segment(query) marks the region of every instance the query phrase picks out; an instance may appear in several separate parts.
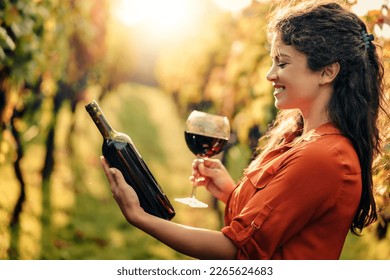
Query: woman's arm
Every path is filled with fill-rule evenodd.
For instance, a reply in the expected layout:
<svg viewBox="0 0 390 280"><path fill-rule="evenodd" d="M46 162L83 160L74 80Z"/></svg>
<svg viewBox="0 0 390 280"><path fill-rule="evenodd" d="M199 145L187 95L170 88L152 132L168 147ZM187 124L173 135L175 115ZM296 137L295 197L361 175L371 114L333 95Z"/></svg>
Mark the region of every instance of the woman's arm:
<svg viewBox="0 0 390 280"><path fill-rule="evenodd" d="M156 217L145 212L141 207L137 196L134 190L125 181L121 172L117 169L109 167L106 161L102 157L102 164L110 185L113 196L125 217L128 222L177 251L192 257L202 259L233 259L236 254L236 246L224 234L218 231L214 231L185 226Z"/></svg>
<svg viewBox="0 0 390 280"><path fill-rule="evenodd" d="M214 231L185 226L165 220L159 218L151 215L144 212L144 214L138 216L138 221L134 225L155 238L177 251L186 255L199 259L234 259L236 254L236 248L232 242L225 235L218 231Z"/></svg>

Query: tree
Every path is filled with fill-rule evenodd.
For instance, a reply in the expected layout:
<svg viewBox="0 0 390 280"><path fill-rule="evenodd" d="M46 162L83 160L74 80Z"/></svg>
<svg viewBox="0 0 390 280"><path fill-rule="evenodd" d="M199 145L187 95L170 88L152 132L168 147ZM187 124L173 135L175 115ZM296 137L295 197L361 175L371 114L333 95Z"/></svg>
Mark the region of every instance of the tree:
<svg viewBox="0 0 390 280"><path fill-rule="evenodd" d="M100 95L117 85L128 77L129 71L119 67L114 80L108 69L117 63L111 59L110 63L105 59L108 51L106 47L109 5L109 1L78 1L40 0L36 1L22 0L6 0L0 2L0 167L8 161L13 161L15 175L20 187L20 193L13 212L10 224L14 231L11 243L14 248L11 253L17 251L18 229L19 219L26 196L26 179L21 163L26 150L32 142L39 141L46 150L41 169L43 205L42 221L44 241L50 233L50 203L51 175L55 166L55 141L58 128L58 114L63 105L68 104L70 112L74 113L79 102L85 98L86 88L92 84L97 84L101 87ZM67 137L71 143L75 119ZM72 154L70 144L68 153ZM26 141L26 131L29 136ZM117 62L122 58L115 58Z"/></svg>

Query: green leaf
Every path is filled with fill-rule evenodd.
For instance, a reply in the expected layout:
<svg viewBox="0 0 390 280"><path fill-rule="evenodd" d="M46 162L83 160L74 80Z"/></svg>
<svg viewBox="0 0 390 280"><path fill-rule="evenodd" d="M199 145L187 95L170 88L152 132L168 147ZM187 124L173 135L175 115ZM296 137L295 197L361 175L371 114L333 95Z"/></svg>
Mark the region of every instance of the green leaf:
<svg viewBox="0 0 390 280"><path fill-rule="evenodd" d="M2 47L4 49L9 49L14 50L15 48L15 44L11 37L9 36L4 28L0 27L0 47Z"/></svg>
<svg viewBox="0 0 390 280"><path fill-rule="evenodd" d="M3 48L0 47L0 61L1 61L5 60L6 56L5 52L4 52Z"/></svg>

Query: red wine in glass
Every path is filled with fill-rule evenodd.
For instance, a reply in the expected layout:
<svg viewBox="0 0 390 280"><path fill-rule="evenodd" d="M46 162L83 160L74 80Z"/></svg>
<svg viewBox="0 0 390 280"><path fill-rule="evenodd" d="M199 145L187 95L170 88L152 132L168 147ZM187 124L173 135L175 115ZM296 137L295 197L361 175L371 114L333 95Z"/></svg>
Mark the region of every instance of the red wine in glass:
<svg viewBox="0 0 390 280"><path fill-rule="evenodd" d="M220 153L224 149L228 142L228 139L202 135L185 131L185 137L186 143L188 147L192 153L199 157L211 157Z"/></svg>

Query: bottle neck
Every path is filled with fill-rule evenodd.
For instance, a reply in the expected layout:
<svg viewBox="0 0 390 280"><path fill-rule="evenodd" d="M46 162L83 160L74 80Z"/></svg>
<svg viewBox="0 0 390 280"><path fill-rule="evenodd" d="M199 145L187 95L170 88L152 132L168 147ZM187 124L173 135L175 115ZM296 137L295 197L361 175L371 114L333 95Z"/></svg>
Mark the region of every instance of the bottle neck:
<svg viewBox="0 0 390 280"><path fill-rule="evenodd" d="M113 138L116 133L116 132L111 126L101 109L98 104L94 99L93 101L85 106L86 109L89 114L101 133L104 139L108 139Z"/></svg>

